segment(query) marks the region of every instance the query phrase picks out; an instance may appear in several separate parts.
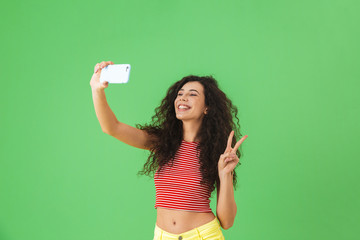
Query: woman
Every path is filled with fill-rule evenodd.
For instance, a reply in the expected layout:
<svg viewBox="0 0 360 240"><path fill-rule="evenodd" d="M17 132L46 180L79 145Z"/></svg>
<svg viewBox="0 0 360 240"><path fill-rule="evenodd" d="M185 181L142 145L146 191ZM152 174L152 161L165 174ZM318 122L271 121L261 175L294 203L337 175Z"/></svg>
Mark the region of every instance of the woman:
<svg viewBox="0 0 360 240"><path fill-rule="evenodd" d="M216 81L211 77L200 77L192 75L185 77L171 86L152 119L153 124L142 126L138 124L136 128L118 121L108 105L105 96L104 89L108 86L108 82L100 83L99 79L102 68L114 63L110 61L102 62L95 65L94 73L90 82L92 89L95 110L103 131L129 145L139 148L149 150L150 154L140 174L154 173L154 180L156 188L156 200L157 218L154 233L154 240L159 239L224 239L220 226L224 229L230 228L233 224L237 210L234 195L233 185L236 188L236 174L233 170L239 163L240 153L238 149L241 143L246 139L247 134L236 143L237 134L232 129L238 130L233 120L233 116L237 118L238 127L237 109L219 88ZM217 191L216 217L209 206L209 198L215 187Z"/></svg>

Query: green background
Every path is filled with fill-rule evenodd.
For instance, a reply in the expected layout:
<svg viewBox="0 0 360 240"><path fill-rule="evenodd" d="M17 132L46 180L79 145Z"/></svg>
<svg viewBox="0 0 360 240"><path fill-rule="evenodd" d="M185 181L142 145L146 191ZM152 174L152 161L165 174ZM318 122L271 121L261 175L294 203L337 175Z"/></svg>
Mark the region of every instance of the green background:
<svg viewBox="0 0 360 240"><path fill-rule="evenodd" d="M238 210L233 228L223 231L225 238L250 240L359 239L359 187L359 109L359 41L359 2L354 0L292 1L277 0L203 1L27 1L4 2L0 10L1 22L1 75L0 240L87 240L152 239L156 220L154 179L135 175L142 167L148 155L147 151L131 147L102 132L94 110L90 82L96 62L112 61L116 64L128 63L132 66L129 83L125 84L111 84L105 90L108 102L119 121L132 125L148 122L171 84L188 74L213 75L219 82L221 88L238 108L242 134L249 136L242 145L242 165L237 169L239 186L235 193ZM216 195L214 191L210 207L216 212Z"/></svg>

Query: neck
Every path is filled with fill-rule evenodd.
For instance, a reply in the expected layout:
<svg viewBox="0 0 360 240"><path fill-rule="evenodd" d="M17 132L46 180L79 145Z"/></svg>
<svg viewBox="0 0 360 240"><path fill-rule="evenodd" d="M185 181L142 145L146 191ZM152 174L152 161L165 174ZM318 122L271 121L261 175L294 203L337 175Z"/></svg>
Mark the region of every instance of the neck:
<svg viewBox="0 0 360 240"><path fill-rule="evenodd" d="M183 139L188 142L199 142L199 140L196 136L201 126L202 122L200 121L183 121Z"/></svg>

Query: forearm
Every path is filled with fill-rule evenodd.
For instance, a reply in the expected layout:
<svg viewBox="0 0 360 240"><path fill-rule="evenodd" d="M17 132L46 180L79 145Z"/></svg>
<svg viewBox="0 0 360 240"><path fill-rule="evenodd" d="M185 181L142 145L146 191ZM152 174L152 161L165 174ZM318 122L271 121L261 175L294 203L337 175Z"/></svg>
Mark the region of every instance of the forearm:
<svg viewBox="0 0 360 240"><path fill-rule="evenodd" d="M217 216L223 228L226 229L230 228L233 225L235 218L237 210L236 202L235 201L234 196L233 181L233 177L231 173L225 175L220 178L220 190L217 205Z"/></svg>
<svg viewBox="0 0 360 240"><path fill-rule="evenodd" d="M110 108L107 102L104 90L100 90L92 89L92 94L96 115L99 121L102 130L107 133L111 132L111 130L115 125L118 121L115 115Z"/></svg>

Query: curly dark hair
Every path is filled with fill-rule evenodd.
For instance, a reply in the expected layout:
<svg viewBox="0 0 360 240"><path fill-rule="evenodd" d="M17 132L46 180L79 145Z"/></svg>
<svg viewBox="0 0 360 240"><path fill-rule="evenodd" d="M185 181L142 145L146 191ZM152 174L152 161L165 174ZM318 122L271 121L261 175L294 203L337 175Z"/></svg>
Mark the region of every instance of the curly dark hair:
<svg viewBox="0 0 360 240"><path fill-rule="evenodd" d="M216 187L219 192L220 180L218 174L218 163L220 155L225 151L229 135L234 129L234 136L232 142L233 147L241 136L239 120L237 116L238 111L236 106L227 97L225 93L219 89L217 81L211 75L202 77L193 75L189 75L176 82L169 88L165 97L161 102L160 106L155 109L155 114L152 118L152 123L141 125L136 123L136 127L147 132L150 136L155 136L151 144L150 154L142 170L138 172L138 175L145 175L149 176L150 172L152 177L158 168L162 169L167 163L173 163L173 158L181 144L183 137L183 132L182 121L177 119L175 111L174 102L181 87L188 82L197 81L203 85L205 97L205 104L208 108L208 113L204 115L201 126L197 134L200 141L198 145L200 149L200 169L202 176L201 184L207 184L210 188L211 194ZM233 184L236 190L237 182L237 178L235 170L233 173ZM236 153L239 158L241 157L240 147ZM233 115L237 120L238 129L233 120Z"/></svg>

